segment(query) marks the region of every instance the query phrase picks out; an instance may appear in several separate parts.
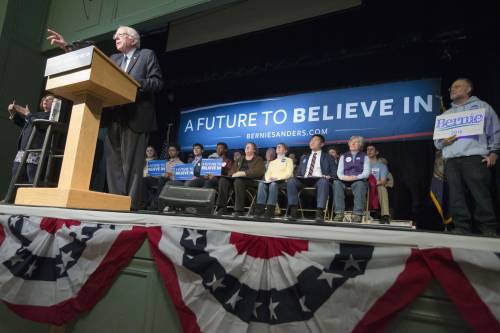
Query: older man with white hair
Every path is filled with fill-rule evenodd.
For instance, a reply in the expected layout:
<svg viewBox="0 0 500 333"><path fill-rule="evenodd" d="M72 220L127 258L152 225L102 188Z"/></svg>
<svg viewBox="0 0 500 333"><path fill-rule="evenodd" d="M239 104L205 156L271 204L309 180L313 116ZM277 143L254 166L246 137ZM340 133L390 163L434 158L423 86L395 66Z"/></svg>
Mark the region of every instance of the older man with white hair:
<svg viewBox="0 0 500 333"><path fill-rule="evenodd" d="M349 151L344 154L340 157L337 172L338 180L334 181L333 189L334 191L335 213L334 221L340 222L344 220L345 202L345 187L351 187L354 196L353 222L362 222L363 209L366 203L366 195L368 188L367 180L370 174L370 164L368 156L362 151L364 140L362 136L352 136L348 143Z"/></svg>
<svg viewBox="0 0 500 333"><path fill-rule="evenodd" d="M112 108L104 112L102 122L108 129L104 145L106 160L106 176L109 193L132 196L132 210L138 209L140 205L140 199L142 176L144 161L143 155L148 143L149 133L157 130L157 124L154 98L154 94L160 92L163 87L162 73L157 59L152 49L140 49L140 35L135 29L125 26L120 26L116 31L113 37L116 48L119 52L110 56L113 61L140 84L135 103ZM66 51L71 50L70 46L59 33L49 29L48 39L52 45L56 45Z"/></svg>

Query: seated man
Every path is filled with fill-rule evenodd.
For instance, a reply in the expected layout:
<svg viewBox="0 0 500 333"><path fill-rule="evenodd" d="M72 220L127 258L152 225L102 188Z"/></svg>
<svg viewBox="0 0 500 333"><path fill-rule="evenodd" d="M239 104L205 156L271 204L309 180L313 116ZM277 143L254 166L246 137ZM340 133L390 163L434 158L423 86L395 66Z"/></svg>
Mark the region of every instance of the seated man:
<svg viewBox="0 0 500 333"><path fill-rule="evenodd" d="M335 178L337 167L332 157L327 152L321 152L326 139L321 135L316 134L311 137L309 144L311 151L309 155L302 156L298 165L297 170L296 177L288 180L287 185L287 190L288 204L290 215L289 220L294 220L298 217L297 208L299 198L298 197L299 190L307 186L314 186L316 189L317 208L315 218L317 222L323 221L324 211L329 194L329 190L330 186L329 179Z"/></svg>
<svg viewBox="0 0 500 333"><path fill-rule="evenodd" d="M345 187L351 187L354 197L353 222L361 222L364 208L366 203L366 196L368 188L367 180L370 174L370 165L368 156L362 152L363 142L363 137L359 136L352 136L348 143L349 151L344 154L340 157L337 174L338 180L334 180L334 189L335 215L334 221L340 222L344 220L345 202Z"/></svg>
<svg viewBox="0 0 500 333"><path fill-rule="evenodd" d="M386 164L381 161L378 157L379 152L376 147L372 144L367 146L367 155L369 159L370 163L370 172L375 178L377 182L377 189L378 199L380 204L381 210L381 217L380 222L384 224L388 224L390 220L389 209L389 198L387 189L388 181L388 169Z"/></svg>
<svg viewBox="0 0 500 333"><path fill-rule="evenodd" d="M386 183L386 187L389 188L394 188L394 178L392 174L389 169L387 176ZM388 169L388 161L384 158L378 158L378 162L379 161L387 166Z"/></svg>
<svg viewBox="0 0 500 333"><path fill-rule="evenodd" d="M204 178L200 176L202 157L203 159L203 145L199 143L195 143L192 147L193 147L193 159L187 163L192 163L194 167L193 178L187 181L173 180L170 181L166 184L173 186L179 186L202 187L204 184Z"/></svg>
<svg viewBox="0 0 500 333"><path fill-rule="evenodd" d="M257 148L256 144L252 142L248 142L245 147L245 154L236 160L228 175L233 177L221 177L219 181L217 205L217 215L223 215L226 213L228 197L232 186L234 188L235 200L233 217L237 217L243 215L244 206L247 188L254 188L257 186L255 180L263 177L264 173L264 162L262 158L257 155Z"/></svg>
<svg viewBox="0 0 500 333"><path fill-rule="evenodd" d="M149 203L148 209L152 210L156 210L158 207L158 198L164 185L168 182L174 180L173 169L177 164L183 164L183 161L178 158L180 150L177 145L171 143L168 147L168 159L166 163L166 173L161 176L163 177L156 177L148 183L144 184L145 188L143 188L143 191L149 191L149 188L157 186L157 190L153 198L152 202Z"/></svg>
<svg viewBox="0 0 500 333"><path fill-rule="evenodd" d="M285 181L293 176L294 166L293 161L289 158L285 156L288 150L288 146L284 143L279 143L276 148L277 158L271 161L268 166L264 177L266 182L260 182L258 188L257 202L255 214L257 216L261 216L265 214L265 218L273 218L275 213L275 209L278 198L278 192L280 188L286 188L286 184Z"/></svg>
<svg viewBox="0 0 500 333"><path fill-rule="evenodd" d="M223 160L221 174L223 176L227 176L233 165L233 160L229 159L227 155L228 149L228 145L224 142L219 142L216 146L216 152L210 155L209 158L222 159ZM202 188L209 188L218 189L218 183L220 177L209 174L205 176L205 180ZM193 185L188 185L191 186Z"/></svg>

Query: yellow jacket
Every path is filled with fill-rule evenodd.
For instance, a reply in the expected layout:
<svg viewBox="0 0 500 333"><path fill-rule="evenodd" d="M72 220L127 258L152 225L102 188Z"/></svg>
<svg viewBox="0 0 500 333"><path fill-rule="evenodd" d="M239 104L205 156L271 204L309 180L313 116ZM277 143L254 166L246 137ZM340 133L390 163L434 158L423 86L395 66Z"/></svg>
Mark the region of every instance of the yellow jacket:
<svg viewBox="0 0 500 333"><path fill-rule="evenodd" d="M290 158L286 157L281 157L283 158L278 158L274 160L269 163L268 168L265 174L265 181L271 181L271 178L275 178L275 180L283 180L291 178L293 174L294 167L293 162Z"/></svg>

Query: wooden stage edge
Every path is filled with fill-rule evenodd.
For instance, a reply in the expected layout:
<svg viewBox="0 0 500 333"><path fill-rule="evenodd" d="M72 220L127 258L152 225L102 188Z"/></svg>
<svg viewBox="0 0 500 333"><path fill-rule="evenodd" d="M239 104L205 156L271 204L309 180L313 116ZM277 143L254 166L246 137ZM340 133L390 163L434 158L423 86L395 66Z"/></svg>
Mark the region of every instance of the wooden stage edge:
<svg viewBox="0 0 500 333"><path fill-rule="evenodd" d="M500 252L500 238L493 238L478 236L463 236L440 232L433 232L416 230L394 226L351 223L334 223L330 222L320 223L304 220L292 223L279 219L275 219L271 222L254 220L249 218L234 219L227 217L161 214L152 212L122 212L101 210L60 208L56 207L42 207L22 205L0 204L0 215L22 215L36 217L47 217L78 220L84 222L134 225L141 226L165 226L195 229L214 230L243 233L251 235L344 242L362 244L371 244L395 246L409 246L421 248L444 247Z"/></svg>
<svg viewBox="0 0 500 333"><path fill-rule="evenodd" d="M130 211L131 199L129 196L124 196L105 193L86 190L53 188L19 188L15 201L16 205L49 206L53 206L65 208L90 209L100 209L104 210L112 207L119 211Z"/></svg>

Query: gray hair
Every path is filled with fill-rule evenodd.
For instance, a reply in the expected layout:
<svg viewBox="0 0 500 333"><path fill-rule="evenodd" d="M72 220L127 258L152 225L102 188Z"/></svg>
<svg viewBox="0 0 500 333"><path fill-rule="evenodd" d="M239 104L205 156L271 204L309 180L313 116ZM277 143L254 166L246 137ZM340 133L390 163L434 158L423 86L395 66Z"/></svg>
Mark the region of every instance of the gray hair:
<svg viewBox="0 0 500 333"><path fill-rule="evenodd" d="M126 34L135 41L133 45L138 48L140 48L140 46L141 42L139 33L134 28L127 26L119 26L117 30L121 29L125 30Z"/></svg>
<svg viewBox="0 0 500 333"><path fill-rule="evenodd" d="M358 141L360 145L360 149L362 149L364 145L364 137L360 136L351 136L349 140L349 142L350 142L354 140L358 140Z"/></svg>

